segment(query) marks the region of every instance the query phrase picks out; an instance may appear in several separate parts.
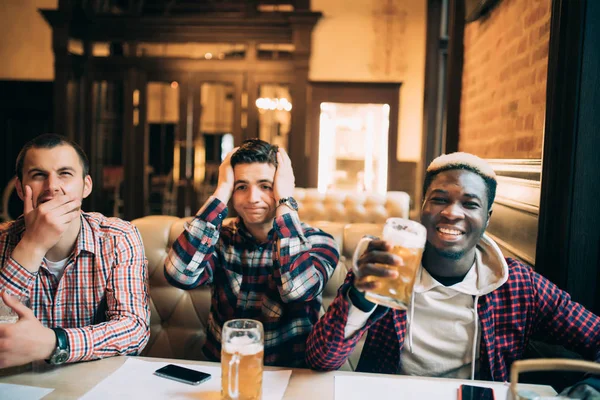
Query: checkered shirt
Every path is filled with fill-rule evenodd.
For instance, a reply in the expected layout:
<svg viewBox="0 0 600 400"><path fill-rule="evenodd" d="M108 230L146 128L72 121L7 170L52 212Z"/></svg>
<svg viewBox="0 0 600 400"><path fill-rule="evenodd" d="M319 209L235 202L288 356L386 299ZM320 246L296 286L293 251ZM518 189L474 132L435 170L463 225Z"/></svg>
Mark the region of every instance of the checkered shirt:
<svg viewBox="0 0 600 400"><path fill-rule="evenodd" d="M165 275L172 284L185 290L208 284L212 284L212 299L204 354L212 360L219 360L221 348L221 328L226 321L237 318L248 318L262 321L264 329L265 364L293 367L304 366L305 339L318 319L322 298L321 293L339 260L339 255L334 239L328 234L300 222L296 213L276 217L266 242L260 243L249 233L240 219L230 226L222 226L222 222L227 213L226 205L217 199L213 199L201 214L188 224L173 245L165 262Z"/></svg>
<svg viewBox="0 0 600 400"><path fill-rule="evenodd" d="M6 291L13 295L29 297L34 314L44 326L65 328L69 340L70 352L67 362L83 361L125 354L136 355L145 347L150 335L149 327L150 317L147 281L147 262L139 233L133 225L117 218L108 218L98 213L81 213L81 227L73 253L69 257L60 281L50 272L44 259L37 273L31 273L10 256L26 230L23 217L0 227L0 291Z"/></svg>
<svg viewBox="0 0 600 400"><path fill-rule="evenodd" d="M482 331L480 351L480 365L479 378L496 381L508 381L512 363L522 358L529 340L535 338L549 343L560 344L580 354L587 359L600 362L600 318L570 299L569 295L527 266L508 257L509 279L504 285L479 299L477 309ZM355 276L349 273L336 298L324 316L319 320L307 341L306 361L311 368L319 370L334 370L339 368L349 356L362 336L368 333L357 371L396 374L402 369L400 353L403 349L406 332L406 311L390 309L378 306L362 329L349 338L344 339L344 330L347 322L349 305L345 298Z"/></svg>

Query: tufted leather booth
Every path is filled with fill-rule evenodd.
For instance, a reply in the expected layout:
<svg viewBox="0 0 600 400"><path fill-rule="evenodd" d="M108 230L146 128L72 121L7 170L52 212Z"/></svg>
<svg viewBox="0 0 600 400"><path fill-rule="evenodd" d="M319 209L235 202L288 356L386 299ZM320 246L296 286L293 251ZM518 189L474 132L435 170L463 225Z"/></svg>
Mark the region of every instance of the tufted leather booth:
<svg viewBox="0 0 600 400"><path fill-rule="evenodd" d="M201 351L204 342L210 303L210 289L206 287L185 291L171 286L164 277L163 266L170 246L183 230L184 223L192 218L180 218L168 216L148 216L132 221L139 230L143 240L149 267L149 283L151 302L151 335L150 340L143 354L147 356L158 357L201 360L205 359ZM409 204L409 195L403 192L389 192L384 196L353 193L332 192L325 194L318 193L315 189L306 189L296 188L295 196L300 206L300 219L311 226L319 228L329 233L336 239L341 257L338 266L323 292L323 304L325 309L331 303L345 277L355 246L364 234L380 235L385 218L396 216L408 218ZM224 222L231 223L231 219Z"/></svg>

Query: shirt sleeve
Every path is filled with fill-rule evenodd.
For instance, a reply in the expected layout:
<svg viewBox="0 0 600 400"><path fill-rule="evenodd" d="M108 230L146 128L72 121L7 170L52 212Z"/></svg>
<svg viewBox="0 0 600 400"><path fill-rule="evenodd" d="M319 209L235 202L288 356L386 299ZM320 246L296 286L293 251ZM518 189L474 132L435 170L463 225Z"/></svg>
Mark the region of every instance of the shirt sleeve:
<svg viewBox="0 0 600 400"><path fill-rule="evenodd" d="M375 311L376 307L374 304L369 311L363 311L354 305L351 298L350 293L351 288L346 295L346 299L349 305L348 317L344 332L344 339L348 339L361 329L367 322L371 314Z"/></svg>
<svg viewBox="0 0 600 400"><path fill-rule="evenodd" d="M10 235L6 232L0 232L0 292L8 292L9 294L21 297L29 297L37 278L38 272L34 273L28 270L11 257L12 252L15 246L10 244Z"/></svg>
<svg viewBox="0 0 600 400"><path fill-rule="evenodd" d="M191 289L198 286L213 283L214 270L217 260L216 246L218 242L222 223L227 214L227 206L216 198L212 198L199 215L186 225L184 230L174 243L169 252L164 267L165 276L169 282L175 286L185 289Z"/></svg>
<svg viewBox="0 0 600 400"><path fill-rule="evenodd" d="M76 328L65 328L69 341L70 351L68 362L83 361L119 355L138 355L147 344L150 334L149 326L150 322L147 263L141 238L137 228L131 225L131 231L119 236L114 237L116 260L107 284L106 291L107 321L99 324Z"/></svg>
<svg viewBox="0 0 600 400"><path fill-rule="evenodd" d="M535 293L538 324L534 333L544 336L549 342L559 344L580 354L587 359L600 362L600 318L585 308L580 304L572 300L569 294L563 291L540 274L531 271L530 274Z"/></svg>
<svg viewBox="0 0 600 400"><path fill-rule="evenodd" d="M307 340L306 349L306 363L311 369L327 371L339 369L352 353L357 344L370 327L380 319L388 312L389 308L378 306L372 311L363 325L350 336L346 337L345 331L349 321L350 309L350 304L347 299L349 287L353 284L354 277L353 273L349 272L344 283L340 288L336 297L323 317L316 323Z"/></svg>
<svg viewBox="0 0 600 400"><path fill-rule="evenodd" d="M22 266L11 257L9 256L5 261L4 259L2 265L0 268L0 293L5 291L14 296L24 297L29 297L32 289L37 278L37 272L33 273Z"/></svg>
<svg viewBox="0 0 600 400"><path fill-rule="evenodd" d="M335 241L332 236L320 230L312 228L304 229L296 213L289 213L275 218L274 225L277 238L274 253L277 261L274 265L274 278L277 285L283 302L302 301L311 301L320 295L338 263L339 255Z"/></svg>

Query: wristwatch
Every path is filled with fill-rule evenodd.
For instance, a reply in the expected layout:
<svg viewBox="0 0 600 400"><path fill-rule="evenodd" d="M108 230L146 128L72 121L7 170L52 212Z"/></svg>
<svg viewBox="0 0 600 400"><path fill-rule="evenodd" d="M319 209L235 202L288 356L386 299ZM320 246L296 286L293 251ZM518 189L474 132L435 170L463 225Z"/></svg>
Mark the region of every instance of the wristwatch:
<svg viewBox="0 0 600 400"><path fill-rule="evenodd" d="M65 330L61 328L50 328L54 331L56 338L56 347L53 353L47 361L51 364L56 365L60 365L65 363L69 357L69 342L68 337Z"/></svg>
<svg viewBox="0 0 600 400"><path fill-rule="evenodd" d="M279 199L278 206L282 205L286 205L287 206L294 211L298 211L298 204L296 200L292 197L291 196L289 197Z"/></svg>

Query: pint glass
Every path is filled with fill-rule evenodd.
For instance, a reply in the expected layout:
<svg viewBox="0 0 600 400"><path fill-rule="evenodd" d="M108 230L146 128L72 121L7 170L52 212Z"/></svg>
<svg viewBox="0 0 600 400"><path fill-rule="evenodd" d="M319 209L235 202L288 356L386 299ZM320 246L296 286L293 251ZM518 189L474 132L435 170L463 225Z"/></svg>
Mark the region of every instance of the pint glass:
<svg viewBox="0 0 600 400"><path fill-rule="evenodd" d="M4 303L3 299L0 295L0 324L10 324L17 323L19 319L18 315L14 310ZM11 367L6 367L0 368L0 377L15 375L28 371L32 370L33 363L27 363L27 364ZM26 307L30 308L30 302L29 297L23 296L13 296L20 302L26 306Z"/></svg>
<svg viewBox="0 0 600 400"><path fill-rule="evenodd" d="M17 322L19 318L16 312L4 303L3 299L0 296L0 324L8 324ZM29 308L30 306L30 302L29 297L14 296L17 300Z"/></svg>
<svg viewBox="0 0 600 400"><path fill-rule="evenodd" d="M262 383L264 348L264 334L261 322L249 319L235 319L225 323L222 330L222 343L221 358L222 376L221 399L226 400L260 400L262 396Z"/></svg>
<svg viewBox="0 0 600 400"><path fill-rule="evenodd" d="M400 267L385 265L386 268L395 269L399 272L398 278L369 276L361 278L363 282L379 282L379 286L375 289L365 292L365 297L371 302L393 308L400 309L408 309L410 303L417 272L420 266L427 235L425 227L417 222L401 218L388 218L383 229L383 239L393 247L391 251L403 259L404 266ZM362 238L354 252L353 263L354 272L358 277L357 261L366 249L370 238Z"/></svg>

